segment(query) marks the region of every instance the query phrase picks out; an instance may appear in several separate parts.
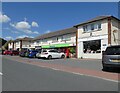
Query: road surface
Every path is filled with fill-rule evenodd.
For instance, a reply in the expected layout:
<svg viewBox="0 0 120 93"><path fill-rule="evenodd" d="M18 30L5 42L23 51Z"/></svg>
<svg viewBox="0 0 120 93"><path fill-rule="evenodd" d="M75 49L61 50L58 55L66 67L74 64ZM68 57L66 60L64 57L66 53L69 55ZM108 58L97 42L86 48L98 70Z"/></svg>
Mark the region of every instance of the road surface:
<svg viewBox="0 0 120 93"><path fill-rule="evenodd" d="M2 85L3 91L118 91L118 83L116 82L100 79L98 78L81 75L76 75L74 74L61 71L53 70L48 68L40 67L33 65L28 64L15 61L10 60L3 57L2 64L2 69L3 73L2 80L3 78Z"/></svg>

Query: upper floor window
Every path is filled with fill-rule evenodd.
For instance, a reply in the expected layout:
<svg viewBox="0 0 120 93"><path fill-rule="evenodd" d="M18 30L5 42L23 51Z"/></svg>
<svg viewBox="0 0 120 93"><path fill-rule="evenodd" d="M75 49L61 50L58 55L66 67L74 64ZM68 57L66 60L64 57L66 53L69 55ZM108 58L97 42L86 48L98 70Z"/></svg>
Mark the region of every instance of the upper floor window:
<svg viewBox="0 0 120 93"><path fill-rule="evenodd" d="M19 44L19 42L16 42L16 44Z"/></svg>
<svg viewBox="0 0 120 93"><path fill-rule="evenodd" d="M40 41L36 41L36 43L40 43Z"/></svg>
<svg viewBox="0 0 120 93"><path fill-rule="evenodd" d="M85 32L87 32L95 30L100 30L101 28L101 23L99 22L100 23L95 23L83 26L84 33Z"/></svg>
<svg viewBox="0 0 120 93"><path fill-rule="evenodd" d="M91 24L91 30L94 30L94 24Z"/></svg>
<svg viewBox="0 0 120 93"><path fill-rule="evenodd" d="M101 29L101 23L98 23L98 30Z"/></svg>
<svg viewBox="0 0 120 93"><path fill-rule="evenodd" d="M71 40L71 36L69 35L64 35L62 41L70 41Z"/></svg>
<svg viewBox="0 0 120 93"><path fill-rule="evenodd" d="M53 39L52 37L52 42L55 43L53 42L58 42L58 37L54 37Z"/></svg>
<svg viewBox="0 0 120 93"><path fill-rule="evenodd" d="M43 43L47 43L49 41L47 39L43 39L42 42Z"/></svg>

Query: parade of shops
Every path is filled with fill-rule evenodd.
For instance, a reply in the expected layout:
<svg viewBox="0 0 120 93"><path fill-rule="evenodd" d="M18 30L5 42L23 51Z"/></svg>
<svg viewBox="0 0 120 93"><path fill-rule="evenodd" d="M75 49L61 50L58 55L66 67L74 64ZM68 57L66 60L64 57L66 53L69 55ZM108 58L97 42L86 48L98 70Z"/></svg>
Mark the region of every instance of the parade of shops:
<svg viewBox="0 0 120 93"><path fill-rule="evenodd" d="M102 57L102 52L105 51L106 47L110 45L119 45L120 43L120 32L119 28L120 20L113 16L99 16L97 17L82 23L75 25L72 27L65 29L57 31L55 31L38 36L34 38L30 38L26 37L25 38L17 39L10 43L9 44L9 49L16 49L20 50L23 48L27 48L43 49L57 49L63 51L63 52L68 51L72 51L71 54L73 54L72 56L79 58L90 58L101 59Z"/></svg>

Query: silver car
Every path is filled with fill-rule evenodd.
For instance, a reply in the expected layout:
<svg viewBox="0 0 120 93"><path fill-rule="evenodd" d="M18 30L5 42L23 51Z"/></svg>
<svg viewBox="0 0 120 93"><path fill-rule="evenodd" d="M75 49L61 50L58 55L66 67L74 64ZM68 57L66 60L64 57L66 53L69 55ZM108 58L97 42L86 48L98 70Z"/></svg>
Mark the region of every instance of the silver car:
<svg viewBox="0 0 120 93"><path fill-rule="evenodd" d="M120 45L115 45L117 46L111 46L107 47L106 51L104 52L103 53L102 60L103 70L108 70L110 68L116 68L120 69Z"/></svg>

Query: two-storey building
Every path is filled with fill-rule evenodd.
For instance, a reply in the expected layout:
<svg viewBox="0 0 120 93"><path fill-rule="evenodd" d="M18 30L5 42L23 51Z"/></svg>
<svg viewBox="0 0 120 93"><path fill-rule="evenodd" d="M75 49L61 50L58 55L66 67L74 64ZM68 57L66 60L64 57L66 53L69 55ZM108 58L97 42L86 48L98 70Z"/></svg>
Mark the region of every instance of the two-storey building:
<svg viewBox="0 0 120 93"><path fill-rule="evenodd" d="M15 40L14 41L9 43L8 48L9 46L9 49L15 50L19 50L27 48L31 48L31 43L33 38L25 37L23 38L19 38Z"/></svg>
<svg viewBox="0 0 120 93"><path fill-rule="evenodd" d="M70 28L69 28L57 31L44 34L34 38L32 44L31 43L31 48L32 48L36 47L34 48L41 47L42 49L46 48L44 49L54 49L52 48L56 49L59 49L64 50L68 49L68 48L73 50L74 51L75 50L76 52L76 35L77 29L74 27Z"/></svg>
<svg viewBox="0 0 120 93"><path fill-rule="evenodd" d="M95 18L85 22L79 24L74 26L75 27L78 29L77 32L77 38L76 36L77 40L76 42L77 44L77 58L92 58L101 59L102 57L102 51L104 51L105 50L107 46L112 45L119 45L120 43L120 20L115 17L111 16L99 16Z"/></svg>

